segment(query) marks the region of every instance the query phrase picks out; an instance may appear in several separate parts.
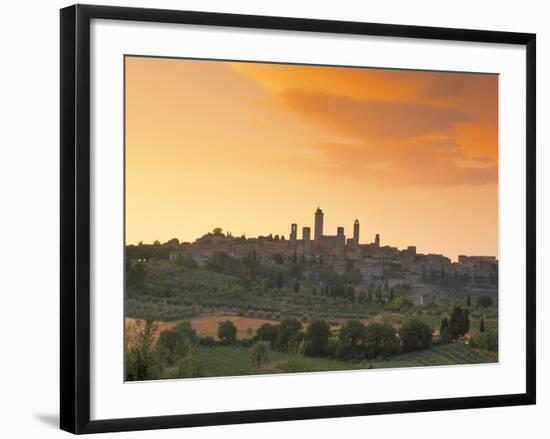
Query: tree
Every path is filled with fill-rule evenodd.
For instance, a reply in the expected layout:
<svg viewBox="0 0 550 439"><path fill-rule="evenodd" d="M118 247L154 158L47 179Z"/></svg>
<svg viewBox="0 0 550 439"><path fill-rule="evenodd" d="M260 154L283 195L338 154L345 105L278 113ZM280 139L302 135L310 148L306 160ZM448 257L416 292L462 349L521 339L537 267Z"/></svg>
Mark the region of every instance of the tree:
<svg viewBox="0 0 550 439"><path fill-rule="evenodd" d="M292 260L290 267L289 273L290 277L297 279L301 279L302 275L302 270L298 262L297 254L296 250L293 255Z"/></svg>
<svg viewBox="0 0 550 439"><path fill-rule="evenodd" d="M305 335L303 331L298 331L293 334L290 338L288 346L287 352L292 355L300 355L300 356L305 354Z"/></svg>
<svg viewBox="0 0 550 439"><path fill-rule="evenodd" d="M126 366L126 381L141 381L155 378L155 359L153 353L153 347L155 335L158 325L151 320L142 321L138 320L131 324L127 327L126 352L125 364Z"/></svg>
<svg viewBox="0 0 550 439"><path fill-rule="evenodd" d="M477 305L482 308L487 308L493 305L493 300L490 296L486 295L482 295L484 296L480 296L477 300Z"/></svg>
<svg viewBox="0 0 550 439"><path fill-rule="evenodd" d="M463 336L468 332L469 328L469 314L468 310L463 308L459 306L454 306L450 317L448 330L450 340L456 340Z"/></svg>
<svg viewBox="0 0 550 439"><path fill-rule="evenodd" d="M363 276L361 272L357 269L350 270L352 271L347 272L342 275L342 279L347 283L349 283L355 285L360 285L363 280Z"/></svg>
<svg viewBox="0 0 550 439"><path fill-rule="evenodd" d="M276 265L282 265L284 262L283 256L279 253L275 253L272 258Z"/></svg>
<svg viewBox="0 0 550 439"><path fill-rule="evenodd" d="M386 305L386 309L396 311L406 311L412 308L414 308L414 303L409 299L403 296L397 296L390 302Z"/></svg>
<svg viewBox="0 0 550 439"><path fill-rule="evenodd" d="M484 319L485 318L481 317L479 328L479 332L481 333L485 332L485 326Z"/></svg>
<svg viewBox="0 0 550 439"><path fill-rule="evenodd" d="M483 332L479 332L473 337L472 342L472 346L476 348L483 349L496 352L498 349L498 334L495 330L488 329Z"/></svg>
<svg viewBox="0 0 550 439"><path fill-rule="evenodd" d="M390 325L386 323L384 324L375 322L366 326L364 333L364 341L365 357L371 359L382 356L383 357L387 357L398 353L399 349L399 341L396 335L395 329Z"/></svg>
<svg viewBox="0 0 550 439"><path fill-rule="evenodd" d="M297 280L294 284L293 289L295 293L298 293L300 289L300 284Z"/></svg>
<svg viewBox="0 0 550 439"><path fill-rule="evenodd" d="M270 347L270 343L266 341L257 341L251 349L250 353L252 360L256 365L257 367L261 367L261 365L268 361L269 357Z"/></svg>
<svg viewBox="0 0 550 439"><path fill-rule="evenodd" d="M278 332L277 343L278 348L283 351L288 351L290 347L290 342L293 336L299 332L302 328L302 324L295 318L287 318L282 321L279 326Z"/></svg>
<svg viewBox="0 0 550 439"><path fill-rule="evenodd" d="M219 227L217 227L213 229L212 234L215 236L223 236L223 229Z"/></svg>
<svg viewBox="0 0 550 439"><path fill-rule="evenodd" d="M195 331L189 322L185 321L178 324L174 327L161 332L157 344L156 351L160 360L164 365L173 366L179 360L186 356L194 346L199 342Z"/></svg>
<svg viewBox="0 0 550 439"><path fill-rule="evenodd" d="M471 305L471 296L469 295L467 295L466 304L467 307L470 307Z"/></svg>
<svg viewBox="0 0 550 439"><path fill-rule="evenodd" d="M146 271L145 271L143 263L139 262L133 264L127 259L126 268L126 281L128 286L140 284L142 283L146 276Z"/></svg>
<svg viewBox="0 0 550 439"><path fill-rule="evenodd" d="M439 338L441 342L445 343L449 343L451 340L449 332L449 321L447 317L445 317L441 320L440 327L440 334Z"/></svg>
<svg viewBox="0 0 550 439"><path fill-rule="evenodd" d="M214 252L211 258L206 262L206 268L223 274L238 275L241 273L241 263L237 258L233 257L225 252Z"/></svg>
<svg viewBox="0 0 550 439"><path fill-rule="evenodd" d="M364 356L364 351L365 325L361 322L357 320L349 320L341 327L339 337L339 344L337 350L337 356L343 359L349 360L352 359L362 359Z"/></svg>
<svg viewBox="0 0 550 439"><path fill-rule="evenodd" d="M413 319L402 325L399 334L403 352L410 352L420 350L427 349L431 346L432 338L432 329L425 323L418 319Z"/></svg>
<svg viewBox="0 0 550 439"><path fill-rule="evenodd" d="M199 338L199 344L200 346L209 347L213 347L216 343L214 337L210 336L204 336Z"/></svg>
<svg viewBox="0 0 550 439"><path fill-rule="evenodd" d="M331 333L330 326L325 320L313 320L307 328L305 337L306 345L305 351L307 356L324 356L327 352L328 344Z"/></svg>
<svg viewBox="0 0 550 439"><path fill-rule="evenodd" d="M237 339L236 337L237 329L233 322L229 320L219 323L218 334L219 339L223 344L230 345L235 343Z"/></svg>
<svg viewBox="0 0 550 439"><path fill-rule="evenodd" d="M282 289L284 285L284 277L283 272L279 271L277 274L276 279L276 284L278 289Z"/></svg>
<svg viewBox="0 0 550 439"><path fill-rule="evenodd" d="M268 323L264 323L261 327L257 329L256 334L257 339L261 341L265 341L270 343L271 348L274 348L276 344L278 336L278 325L276 326L272 325Z"/></svg>
<svg viewBox="0 0 550 439"><path fill-rule="evenodd" d="M198 264L195 260L191 258L187 258L182 256L182 257L177 258L175 262L176 265L186 267L191 269L195 269L200 268Z"/></svg>

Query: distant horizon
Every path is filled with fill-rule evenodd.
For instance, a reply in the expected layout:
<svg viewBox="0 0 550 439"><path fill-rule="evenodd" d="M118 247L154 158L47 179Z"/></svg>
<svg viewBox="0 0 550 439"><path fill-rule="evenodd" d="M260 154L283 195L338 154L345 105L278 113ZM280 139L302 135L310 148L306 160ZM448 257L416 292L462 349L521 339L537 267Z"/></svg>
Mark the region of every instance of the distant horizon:
<svg viewBox="0 0 550 439"><path fill-rule="evenodd" d="M126 216L125 230L127 243L179 240L189 242L223 224L234 236L289 235L291 222L298 224L299 237L303 226L314 227L314 208L319 204L325 212L325 234L334 234L341 225L350 238L356 217L361 223L360 243L370 243L378 232L384 245L401 248L413 245L422 253L444 254L454 260L460 255L498 255L498 75L485 74L279 64L138 57L126 56L125 61Z"/></svg>

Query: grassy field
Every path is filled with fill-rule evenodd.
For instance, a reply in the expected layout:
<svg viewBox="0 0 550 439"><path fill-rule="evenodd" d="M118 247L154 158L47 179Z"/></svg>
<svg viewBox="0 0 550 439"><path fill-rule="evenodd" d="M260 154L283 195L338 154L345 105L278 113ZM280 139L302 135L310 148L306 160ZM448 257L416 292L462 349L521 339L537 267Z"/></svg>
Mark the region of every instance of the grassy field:
<svg viewBox="0 0 550 439"><path fill-rule="evenodd" d="M239 376L257 374L291 373L369 369L436 366L456 364L472 364L493 363L498 361L497 354L476 350L464 344L457 343L448 345L436 346L428 350L399 355L390 360L356 363L324 358L315 358L288 354L275 351L270 352L268 361L259 367L251 360L249 348L241 346L198 347L192 355L194 363L193 371L186 370L182 373L178 368L168 368L163 371L162 378Z"/></svg>

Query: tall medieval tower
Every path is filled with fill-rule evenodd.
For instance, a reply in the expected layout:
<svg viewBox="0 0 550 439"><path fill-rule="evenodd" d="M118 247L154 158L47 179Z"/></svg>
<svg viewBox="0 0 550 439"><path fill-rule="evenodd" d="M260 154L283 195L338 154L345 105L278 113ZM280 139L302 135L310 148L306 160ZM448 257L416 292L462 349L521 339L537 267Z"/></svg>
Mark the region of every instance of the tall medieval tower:
<svg viewBox="0 0 550 439"><path fill-rule="evenodd" d="M291 231L289 237L290 241L292 242L296 242L297 238L297 224L293 223L292 225L291 223Z"/></svg>
<svg viewBox="0 0 550 439"><path fill-rule="evenodd" d="M324 215L322 210L318 207L315 213L315 224L314 237L315 241L317 241L321 239L323 235L323 219Z"/></svg>
<svg viewBox="0 0 550 439"><path fill-rule="evenodd" d="M357 219L354 221L353 238L353 244L357 246L359 243L359 235L360 227L359 222Z"/></svg>
<svg viewBox="0 0 550 439"><path fill-rule="evenodd" d="M305 226L307 227L303 227L302 232L302 236L304 247L304 253L309 254L311 251L311 232L310 227Z"/></svg>
<svg viewBox="0 0 550 439"><path fill-rule="evenodd" d="M338 227L337 228L337 234L336 236L337 244L340 249L344 249L345 245L345 236L344 227L340 226Z"/></svg>

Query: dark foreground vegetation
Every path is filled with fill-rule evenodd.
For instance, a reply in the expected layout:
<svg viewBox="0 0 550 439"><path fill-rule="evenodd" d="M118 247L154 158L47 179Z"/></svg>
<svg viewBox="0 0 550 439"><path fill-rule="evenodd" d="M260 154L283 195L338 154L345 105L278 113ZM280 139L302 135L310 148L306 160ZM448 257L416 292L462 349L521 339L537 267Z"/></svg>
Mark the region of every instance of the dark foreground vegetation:
<svg viewBox="0 0 550 439"><path fill-rule="evenodd" d="M468 346L460 336L434 339L431 327L419 320L413 319L402 326L398 333L391 325L376 322L365 325L357 320L349 320L337 330L332 330L328 322L321 320L315 320L305 327L295 318L288 318L277 324L263 324L251 338L236 340L237 329L230 319L219 323L218 338L198 336L189 322L183 321L155 336L157 329L155 322L138 320L127 328L126 359L126 377L128 381L176 378L247 375L252 374L306 372L401 367L430 366L436 365L484 363L497 361L497 334L490 330L479 331Z"/></svg>

